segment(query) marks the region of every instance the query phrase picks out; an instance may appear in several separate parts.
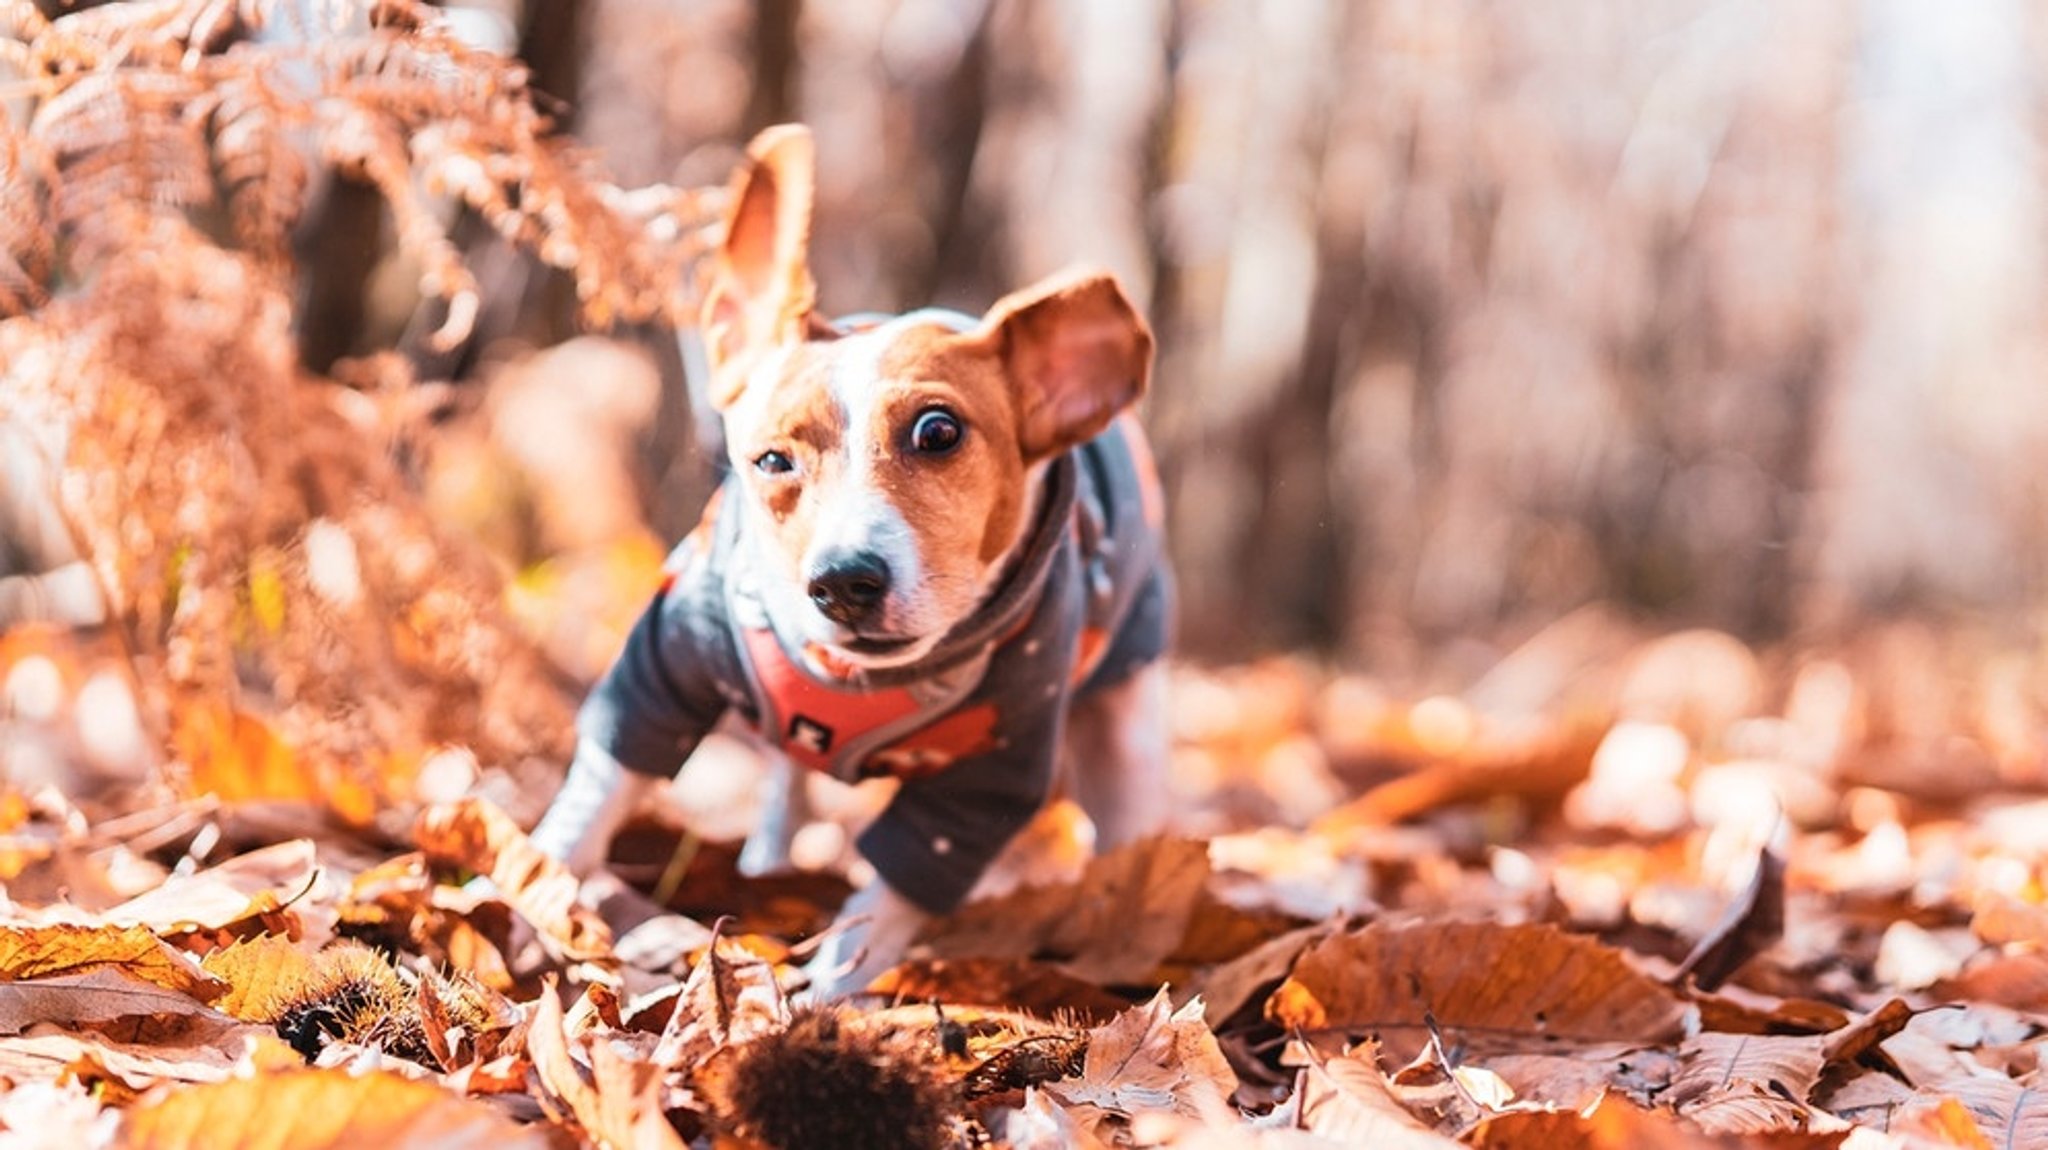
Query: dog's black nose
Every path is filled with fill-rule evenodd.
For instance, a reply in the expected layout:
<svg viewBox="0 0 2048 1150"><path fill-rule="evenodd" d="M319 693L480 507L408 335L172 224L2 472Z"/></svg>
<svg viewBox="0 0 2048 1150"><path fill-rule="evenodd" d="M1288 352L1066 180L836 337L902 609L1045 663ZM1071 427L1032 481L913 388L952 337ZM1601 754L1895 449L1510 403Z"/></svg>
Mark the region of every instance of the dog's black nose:
<svg viewBox="0 0 2048 1150"><path fill-rule="evenodd" d="M886 562L876 553L863 551L828 554L815 565L807 590L810 599L820 612L833 621L845 626L855 626L871 618L879 609L890 588L890 571Z"/></svg>

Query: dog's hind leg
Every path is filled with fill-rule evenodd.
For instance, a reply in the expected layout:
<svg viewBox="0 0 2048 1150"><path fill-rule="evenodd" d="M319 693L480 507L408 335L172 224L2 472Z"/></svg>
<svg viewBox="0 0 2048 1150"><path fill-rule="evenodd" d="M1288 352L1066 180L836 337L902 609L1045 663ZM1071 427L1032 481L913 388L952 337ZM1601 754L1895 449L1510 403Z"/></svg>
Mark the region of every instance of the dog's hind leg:
<svg viewBox="0 0 2048 1150"><path fill-rule="evenodd" d="M1120 683L1091 692L1073 701L1068 714L1065 743L1074 796L1095 827L1098 853L1164 830L1169 818L1169 742L1165 667L1154 661Z"/></svg>

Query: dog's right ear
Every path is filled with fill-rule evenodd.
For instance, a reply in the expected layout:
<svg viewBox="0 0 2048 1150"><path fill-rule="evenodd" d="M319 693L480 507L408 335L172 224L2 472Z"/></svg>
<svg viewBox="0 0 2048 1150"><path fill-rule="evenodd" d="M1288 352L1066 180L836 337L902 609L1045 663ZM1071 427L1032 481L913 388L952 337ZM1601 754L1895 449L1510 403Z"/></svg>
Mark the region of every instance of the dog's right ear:
<svg viewBox="0 0 2048 1150"><path fill-rule="evenodd" d="M736 176L724 240L712 258L700 320L712 374L709 399L721 411L737 399L746 378L744 352L802 338L816 297L806 255L812 210L815 166L813 139L807 127L791 124L764 129L748 146L748 163Z"/></svg>

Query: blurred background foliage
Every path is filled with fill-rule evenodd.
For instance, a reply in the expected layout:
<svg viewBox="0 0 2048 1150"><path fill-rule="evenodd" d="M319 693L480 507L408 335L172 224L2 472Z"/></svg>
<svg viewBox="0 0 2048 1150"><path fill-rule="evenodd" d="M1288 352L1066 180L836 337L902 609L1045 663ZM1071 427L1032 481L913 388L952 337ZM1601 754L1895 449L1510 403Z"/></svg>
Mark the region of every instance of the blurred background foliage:
<svg viewBox="0 0 2048 1150"><path fill-rule="evenodd" d="M931 302L977 311L1005 292L1075 261L1111 266L1149 310L1162 352L1147 412L1169 489L1184 654L1211 665L1297 651L1411 697L1454 690L1484 710L1565 715L1575 668L1616 662L1649 636L1700 627L1735 637L1669 647L1651 686L1725 681L1737 697L1707 718L1816 709L1850 716L1846 747L1898 746L1901 770L1988 758L2036 778L2048 674L2037 654L2048 563L2041 471L2048 405L2040 380L2047 210L2038 180L2047 20L2017 0L1950 9L1903 0L1781 5L1762 0L1568 0L1535 6L1462 0L836 0L489 0L445 8L468 41L521 59L542 109L619 185L720 186L759 127L799 119L816 129L821 187L812 254L827 311L895 310ZM448 691L514 682L535 701L462 718L518 727L494 743L440 730L451 710L416 689L386 692L429 715L379 742L408 771L445 741L481 746L484 761L556 761L578 685L599 673L643 603L663 551L693 523L716 476L692 420L674 328L662 322L589 329L571 276L506 240L455 198L420 189L414 225L432 197L480 290L473 324L452 324L380 191L345 171L313 173L287 309L299 368L264 354L264 376L319 382L389 458L332 492L334 507L422 492L419 534L452 529L483 541L545 663L513 677L486 580L460 560L441 564L476 635ZM25 498L0 510L0 618L92 614L63 525ZM271 551L316 574L311 509L286 522L242 516L260 546L224 568L221 635L263 619ZM238 658L223 674L347 727L358 712ZM1253 670L1252 696L1297 727L1316 707L1378 713L1345 693L1295 699ZM337 521L366 557L394 549L386 521L360 506ZM266 743L234 711L191 727L203 747ZM219 308L175 313L228 347L255 330ZM10 493L41 491L30 454L0 449ZM1821 707L1845 664L1856 671L1857 706ZM353 672L331 676L337 699L378 693ZM316 610L302 646L317 652L335 628ZM1634 696L1599 678L1603 712ZM142 314L131 321L175 344L178 334ZM204 410L256 427L225 398ZM429 612L405 625L456 634ZM261 394L255 375L214 389Z"/></svg>
<svg viewBox="0 0 2048 1150"><path fill-rule="evenodd" d="M821 142L816 264L828 310L895 309L931 301L977 310L1004 291L1075 260L1109 264L1150 307L1163 351L1149 417L1168 474L1188 652L1211 660L1303 646L1379 669L1415 671L1595 602L1761 641L1849 629L1873 614L1961 614L2030 631L2044 587L2042 452L2048 405L2040 384L2043 206L2038 184L2043 20L2019 2L1939 11L1907 1L1802 5L1720 0L1524 5L1469 2L1025 3L996 0L597 0L500 10L570 129L624 182L719 183L752 130L782 119L808 120ZM692 451L674 352L659 333L639 341L652 375L572 354L543 369L509 349L567 335L566 295L540 279L486 316L469 348L424 374L535 373L536 405L605 407L584 421L636 450L632 468L595 478L603 499L547 463L538 484L576 492L572 521L624 514L673 539L694 519L709 473ZM391 340L377 299L314 260L336 305L308 321L312 361ZM387 328L415 313L403 297L381 304ZM330 203L332 243L360 235Z"/></svg>

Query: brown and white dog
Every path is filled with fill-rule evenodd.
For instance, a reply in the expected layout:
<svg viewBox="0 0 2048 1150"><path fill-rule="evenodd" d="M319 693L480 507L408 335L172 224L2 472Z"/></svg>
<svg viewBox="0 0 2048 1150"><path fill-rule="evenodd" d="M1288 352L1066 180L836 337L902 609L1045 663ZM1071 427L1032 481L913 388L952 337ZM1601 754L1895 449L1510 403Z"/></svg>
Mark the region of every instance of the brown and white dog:
<svg viewBox="0 0 2048 1150"><path fill-rule="evenodd" d="M802 127L769 129L751 144L710 276L702 317L712 403L722 415L732 473L698 530L672 555L666 584L581 712L577 759L533 839L582 875L596 870L620 821L730 711L791 762L848 779L893 774L902 784L858 844L879 877L850 901L807 971L814 994L853 993L897 961L930 915L950 910L1054 788L1055 767L1064 752L1067 785L1096 826L1098 850L1157 831L1165 820L1166 740L1161 666L1172 593L1159 551L1157 486L1139 432L1123 414L1143 393L1151 371L1152 335L1110 275L1066 273L1007 296L980 318L936 310L836 324L817 315L807 257L813 178L813 144ZM757 870L785 858L793 818L771 810L744 857ZM785 801L801 793L784 769L772 791Z"/></svg>

